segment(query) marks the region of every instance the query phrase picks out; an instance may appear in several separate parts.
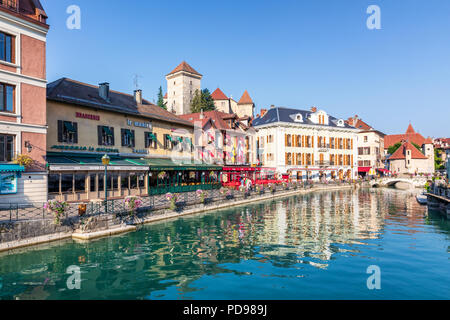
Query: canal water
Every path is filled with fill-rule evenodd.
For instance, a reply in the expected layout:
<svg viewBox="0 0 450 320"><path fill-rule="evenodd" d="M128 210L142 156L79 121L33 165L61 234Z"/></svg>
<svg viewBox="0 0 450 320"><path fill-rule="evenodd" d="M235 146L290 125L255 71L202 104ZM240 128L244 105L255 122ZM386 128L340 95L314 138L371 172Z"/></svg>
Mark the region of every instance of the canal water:
<svg viewBox="0 0 450 320"><path fill-rule="evenodd" d="M450 287L450 222L439 215L418 204L411 192L388 189L368 189L319 192L210 213L144 226L136 232L89 242L64 241L23 250L0 254L0 299L271 299L450 299Z"/></svg>

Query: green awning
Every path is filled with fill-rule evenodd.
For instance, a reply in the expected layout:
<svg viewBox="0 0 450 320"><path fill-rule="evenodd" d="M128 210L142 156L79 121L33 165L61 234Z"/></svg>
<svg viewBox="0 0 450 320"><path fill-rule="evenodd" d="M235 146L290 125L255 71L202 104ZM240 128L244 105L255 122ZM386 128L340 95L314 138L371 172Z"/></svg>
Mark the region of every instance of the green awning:
<svg viewBox="0 0 450 320"><path fill-rule="evenodd" d="M178 140L181 144L183 142L183 138L182 137L178 137Z"/></svg>
<svg viewBox="0 0 450 320"><path fill-rule="evenodd" d="M148 135L152 140L156 140L156 137L153 133L149 133Z"/></svg>
<svg viewBox="0 0 450 320"><path fill-rule="evenodd" d="M172 142L172 137L170 135L166 135L166 139Z"/></svg>
<svg viewBox="0 0 450 320"><path fill-rule="evenodd" d="M103 130L107 136L113 136L113 134L109 127L104 126L103 129Z"/></svg>
<svg viewBox="0 0 450 320"><path fill-rule="evenodd" d="M129 136L131 138L133 138L134 135L133 134L131 131L132 130L126 129L125 130L125 134Z"/></svg>
<svg viewBox="0 0 450 320"><path fill-rule="evenodd" d="M0 172L24 172L25 170L24 166L16 164L0 164Z"/></svg>
<svg viewBox="0 0 450 320"><path fill-rule="evenodd" d="M182 171L189 170L221 170L222 168L221 166L211 165L210 164L194 163L193 161L185 160L176 161L176 160L157 158L152 159L126 159L135 164L145 165L149 166L151 171L169 171L178 170Z"/></svg>
<svg viewBox="0 0 450 320"><path fill-rule="evenodd" d="M47 157L48 165L80 165L103 166L101 156L82 155L76 156L78 155L69 155L65 156L59 155L51 155ZM145 164L133 163L128 161L128 159L121 157L111 157L109 166L133 166L131 165L138 166L146 166Z"/></svg>
<svg viewBox="0 0 450 320"><path fill-rule="evenodd" d="M64 125L68 132L73 133L77 132L76 131L72 123L70 122L65 121L64 124Z"/></svg>

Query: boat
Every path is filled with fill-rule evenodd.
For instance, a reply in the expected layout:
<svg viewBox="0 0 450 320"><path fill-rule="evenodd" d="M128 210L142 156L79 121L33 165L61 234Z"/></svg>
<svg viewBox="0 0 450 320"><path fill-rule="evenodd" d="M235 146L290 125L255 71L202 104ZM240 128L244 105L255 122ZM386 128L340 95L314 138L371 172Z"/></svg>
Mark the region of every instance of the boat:
<svg viewBox="0 0 450 320"><path fill-rule="evenodd" d="M416 199L418 202L419 203L423 205L427 204L427 195L426 197L425 193L421 193L423 194L416 195Z"/></svg>

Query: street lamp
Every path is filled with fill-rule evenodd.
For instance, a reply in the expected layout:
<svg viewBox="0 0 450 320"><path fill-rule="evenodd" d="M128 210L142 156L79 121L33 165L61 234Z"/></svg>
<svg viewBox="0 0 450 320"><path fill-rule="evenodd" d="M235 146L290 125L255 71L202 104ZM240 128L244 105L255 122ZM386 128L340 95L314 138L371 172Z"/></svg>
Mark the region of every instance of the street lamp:
<svg viewBox="0 0 450 320"><path fill-rule="evenodd" d="M110 159L108 155L106 153L102 158L102 162L105 167L105 181L104 185L105 193L105 213L107 213L107 166L109 165L110 161Z"/></svg>

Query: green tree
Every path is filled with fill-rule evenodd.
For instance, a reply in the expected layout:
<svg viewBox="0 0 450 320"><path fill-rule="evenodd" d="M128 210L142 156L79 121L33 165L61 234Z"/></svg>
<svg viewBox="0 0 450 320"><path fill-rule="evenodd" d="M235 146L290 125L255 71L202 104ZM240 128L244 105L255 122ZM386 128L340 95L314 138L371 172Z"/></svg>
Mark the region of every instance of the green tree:
<svg viewBox="0 0 450 320"><path fill-rule="evenodd" d="M416 147L420 152L423 152L421 147L413 142L412 141L412 145Z"/></svg>
<svg viewBox="0 0 450 320"><path fill-rule="evenodd" d="M159 87L158 96L157 105L162 108L166 110L167 110L167 103L164 102L163 91L162 93L162 88L161 86Z"/></svg>
<svg viewBox="0 0 450 320"><path fill-rule="evenodd" d="M394 154L395 151L401 146L401 142L399 142L393 145L388 148L388 152L390 155Z"/></svg>
<svg viewBox="0 0 450 320"><path fill-rule="evenodd" d="M434 152L435 166L435 170L439 170L444 169L445 165L444 167L443 161L441 157L441 150L439 149L435 149Z"/></svg>
<svg viewBox="0 0 450 320"><path fill-rule="evenodd" d="M210 111L215 110L214 100L212 98L210 93L208 89L204 88L206 89L200 91L198 90L195 91L194 96L191 103L191 112L193 113L197 113L202 111L200 110L206 111Z"/></svg>

